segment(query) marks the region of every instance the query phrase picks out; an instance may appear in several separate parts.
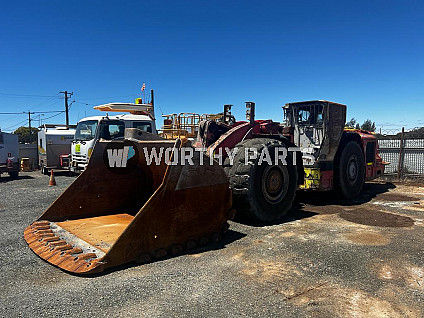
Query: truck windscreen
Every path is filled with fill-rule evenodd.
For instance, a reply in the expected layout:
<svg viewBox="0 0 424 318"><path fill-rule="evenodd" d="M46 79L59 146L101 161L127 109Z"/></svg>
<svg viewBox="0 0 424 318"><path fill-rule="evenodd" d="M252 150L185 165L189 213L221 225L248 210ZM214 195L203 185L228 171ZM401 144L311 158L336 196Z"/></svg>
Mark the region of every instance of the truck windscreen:
<svg viewBox="0 0 424 318"><path fill-rule="evenodd" d="M76 129L75 136L75 140L90 140L95 138L97 128L98 124L98 121L94 120L88 120L90 121L79 122Z"/></svg>
<svg viewBox="0 0 424 318"><path fill-rule="evenodd" d="M133 124L133 128L136 128L147 132L152 133L152 127L150 122L134 122Z"/></svg>
<svg viewBox="0 0 424 318"><path fill-rule="evenodd" d="M123 121L115 120L105 120L101 122L100 137L107 140L111 140L121 138L125 137L124 136L125 124Z"/></svg>

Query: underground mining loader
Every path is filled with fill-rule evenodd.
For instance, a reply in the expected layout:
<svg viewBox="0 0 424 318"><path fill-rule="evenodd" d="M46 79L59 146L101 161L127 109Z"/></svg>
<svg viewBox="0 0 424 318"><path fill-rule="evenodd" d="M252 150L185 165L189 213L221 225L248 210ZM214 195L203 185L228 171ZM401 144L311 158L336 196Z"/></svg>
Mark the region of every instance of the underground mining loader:
<svg viewBox="0 0 424 318"><path fill-rule="evenodd" d="M376 137L367 131L348 129L344 128L346 120L346 105L320 100L285 104L284 108L285 122L280 124L271 120L255 120L255 103L246 101L246 113L247 121L235 121L231 113L231 105L225 105L221 121L204 121L200 122L196 147L206 149L206 153L216 154L220 152L224 158L223 166L228 176L233 194L233 201L238 217L263 221L273 221L287 214L290 210L298 188L305 190L325 191L337 189L344 198L351 199L359 194L365 181L381 176L384 171L384 163L378 152L378 145ZM277 160L280 154L286 154L285 160Z"/></svg>
<svg viewBox="0 0 424 318"><path fill-rule="evenodd" d="M232 197L228 179L223 168L213 160L205 160L200 164L199 152L193 152L192 164L173 159L184 149L191 148L188 140L167 140L140 130L131 128L126 130L124 139L111 142L102 139L97 142L86 170L69 186L37 220L25 229L24 237L30 248L44 260L68 272L87 274L100 272L107 268L134 261L142 263L171 254L176 255L187 249L213 241L219 240L221 234L228 229L227 220L233 218ZM152 157L153 151L159 156Z"/></svg>

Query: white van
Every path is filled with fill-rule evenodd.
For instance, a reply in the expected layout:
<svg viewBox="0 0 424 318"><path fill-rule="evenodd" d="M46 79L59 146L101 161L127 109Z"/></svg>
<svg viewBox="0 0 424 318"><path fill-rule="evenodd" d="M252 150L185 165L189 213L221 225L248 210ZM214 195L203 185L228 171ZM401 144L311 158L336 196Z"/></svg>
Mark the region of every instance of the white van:
<svg viewBox="0 0 424 318"><path fill-rule="evenodd" d="M74 139L71 146L71 153L72 157L71 170L73 172L79 172L85 169L87 165L96 141L102 138L102 139L111 140L123 138L125 128L136 128L153 134L157 134L155 122L153 115L147 114L121 114L119 115L93 116L82 119L78 122ZM103 110L101 107L106 105L95 106L96 109ZM110 111L115 111L110 108L105 108ZM119 108L122 112L126 109ZM106 104L110 106L114 104Z"/></svg>
<svg viewBox="0 0 424 318"><path fill-rule="evenodd" d="M19 173L19 157L18 139L18 135L6 133L0 131L0 175L3 173L8 173L11 178L17 178Z"/></svg>

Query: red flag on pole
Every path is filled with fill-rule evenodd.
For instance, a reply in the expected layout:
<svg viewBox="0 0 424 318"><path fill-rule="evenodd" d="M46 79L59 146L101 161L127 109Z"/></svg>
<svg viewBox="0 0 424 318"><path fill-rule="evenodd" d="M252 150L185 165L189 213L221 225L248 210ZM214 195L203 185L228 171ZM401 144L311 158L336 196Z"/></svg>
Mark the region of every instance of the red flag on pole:
<svg viewBox="0 0 424 318"><path fill-rule="evenodd" d="M141 91L144 91L146 86L144 82L141 89Z"/></svg>

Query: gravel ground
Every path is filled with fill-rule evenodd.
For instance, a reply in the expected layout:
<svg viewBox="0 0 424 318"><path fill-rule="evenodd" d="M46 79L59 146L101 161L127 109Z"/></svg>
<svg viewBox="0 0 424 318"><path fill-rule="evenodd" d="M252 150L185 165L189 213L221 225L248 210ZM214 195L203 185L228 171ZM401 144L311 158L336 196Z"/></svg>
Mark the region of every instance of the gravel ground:
<svg viewBox="0 0 424 318"><path fill-rule="evenodd" d="M381 182L367 184L360 197L352 201L340 201L334 194L299 193L292 217L273 225L251 225L232 222L230 230L222 242L213 244L181 256L138 266L131 264L116 268L96 277L82 277L68 274L40 259L28 247L23 238L23 230L42 213L55 198L74 180L69 176L56 176L58 187L48 187L48 177L35 172L21 174L19 180L10 180L3 175L0 179L0 263L1 269L0 316L18 317L78 315L82 317L173 316L230 316L297 317L302 316L325 317L418 317L424 316L424 184L396 184Z"/></svg>

